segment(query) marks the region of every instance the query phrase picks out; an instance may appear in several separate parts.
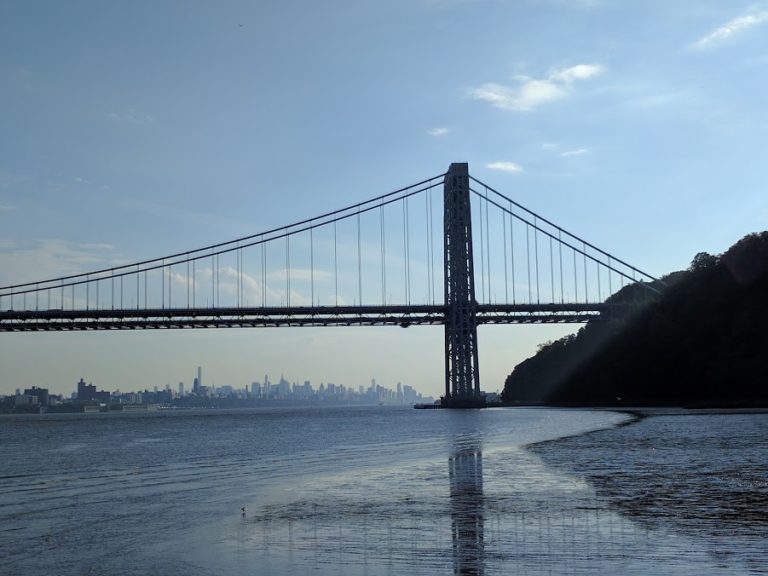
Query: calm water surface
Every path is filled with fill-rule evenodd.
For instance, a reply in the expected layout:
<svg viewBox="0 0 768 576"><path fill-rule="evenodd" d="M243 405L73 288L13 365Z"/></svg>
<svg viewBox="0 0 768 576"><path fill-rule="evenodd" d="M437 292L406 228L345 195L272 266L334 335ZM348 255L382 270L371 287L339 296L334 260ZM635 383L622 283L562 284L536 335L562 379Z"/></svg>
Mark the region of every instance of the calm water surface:
<svg viewBox="0 0 768 576"><path fill-rule="evenodd" d="M463 574L768 574L768 415L709 415L654 417L623 426L631 417L609 412L547 410L421 411L387 408L296 409L237 412L189 412L154 415L72 415L0 418L0 574L180 574L203 575L340 574L356 575Z"/></svg>

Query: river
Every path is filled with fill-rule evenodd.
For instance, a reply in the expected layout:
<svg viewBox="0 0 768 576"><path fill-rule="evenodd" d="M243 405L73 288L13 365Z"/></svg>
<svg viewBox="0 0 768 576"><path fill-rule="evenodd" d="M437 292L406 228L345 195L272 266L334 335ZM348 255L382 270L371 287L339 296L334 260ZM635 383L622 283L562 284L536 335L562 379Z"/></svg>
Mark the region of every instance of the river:
<svg viewBox="0 0 768 576"><path fill-rule="evenodd" d="M319 409L271 409L244 411L187 411L146 414L47 415L0 418L0 574L17 575L269 575L296 574L399 575L467 574L768 574L768 414L658 416L635 421L632 416L608 411L532 409L461 411L376 407Z"/></svg>

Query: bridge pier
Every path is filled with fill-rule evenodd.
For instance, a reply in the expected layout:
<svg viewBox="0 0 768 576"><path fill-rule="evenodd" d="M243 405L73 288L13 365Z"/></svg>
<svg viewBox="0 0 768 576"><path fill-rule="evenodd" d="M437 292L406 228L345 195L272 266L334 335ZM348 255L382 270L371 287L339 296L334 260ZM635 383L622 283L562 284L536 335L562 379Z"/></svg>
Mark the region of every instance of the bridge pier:
<svg viewBox="0 0 768 576"><path fill-rule="evenodd" d="M445 335L445 393L440 405L445 408L479 408L484 406L484 397L480 394L476 312L477 303L475 298L469 180L468 163L455 163L450 166L444 180L444 288L446 312Z"/></svg>

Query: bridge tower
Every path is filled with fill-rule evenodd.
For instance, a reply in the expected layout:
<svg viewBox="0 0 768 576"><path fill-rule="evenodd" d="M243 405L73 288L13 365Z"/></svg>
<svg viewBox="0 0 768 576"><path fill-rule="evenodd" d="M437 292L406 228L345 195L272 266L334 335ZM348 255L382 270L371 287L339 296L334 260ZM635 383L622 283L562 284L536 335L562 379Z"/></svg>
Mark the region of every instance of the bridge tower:
<svg viewBox="0 0 768 576"><path fill-rule="evenodd" d="M441 406L449 408L469 408L482 407L484 400L480 393L475 294L468 163L455 163L450 166L444 180L444 286L446 313L445 334L445 393Z"/></svg>

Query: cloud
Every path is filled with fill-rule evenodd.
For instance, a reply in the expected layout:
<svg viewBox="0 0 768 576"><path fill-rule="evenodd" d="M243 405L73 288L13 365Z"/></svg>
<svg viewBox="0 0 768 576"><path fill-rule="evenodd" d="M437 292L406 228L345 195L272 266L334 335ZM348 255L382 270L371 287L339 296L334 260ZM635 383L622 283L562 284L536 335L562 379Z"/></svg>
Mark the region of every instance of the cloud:
<svg viewBox="0 0 768 576"><path fill-rule="evenodd" d="M432 136L439 137L447 135L450 131L450 129L446 127L436 127L429 130L428 129L428 134Z"/></svg>
<svg viewBox="0 0 768 576"><path fill-rule="evenodd" d="M132 124L146 124L154 122L155 118L151 115L137 110L133 108L129 108L122 110L114 110L108 113L109 118L118 122Z"/></svg>
<svg viewBox="0 0 768 576"><path fill-rule="evenodd" d="M110 251L115 249L114 245L106 243L83 243L78 245L80 248L88 250L99 250Z"/></svg>
<svg viewBox="0 0 768 576"><path fill-rule="evenodd" d="M468 92L470 98L487 102L498 108L517 111L530 111L543 104L563 99L569 95L575 82L589 79L602 73L604 68L598 64L579 64L574 66L554 71L546 79L539 79L522 76L517 78L519 85L512 87L494 83L487 83Z"/></svg>
<svg viewBox="0 0 768 576"><path fill-rule="evenodd" d="M512 173L517 173L524 172L524 169L518 164L513 162L505 161L499 161L486 164L487 169L500 171Z"/></svg>
<svg viewBox="0 0 768 576"><path fill-rule="evenodd" d="M25 248L0 243L0 286L25 282L40 281L64 275L82 272L115 264L114 252L109 244L79 244L57 239L39 241L35 246Z"/></svg>
<svg viewBox="0 0 768 576"><path fill-rule="evenodd" d="M584 148L580 148L578 149L571 150L565 151L560 153L560 156L564 157L577 156L585 154L589 151L588 150Z"/></svg>
<svg viewBox="0 0 768 576"><path fill-rule="evenodd" d="M690 48L697 50L703 50L714 47L742 32L758 25L768 22L768 10L762 10L734 18L705 36L690 45Z"/></svg>
<svg viewBox="0 0 768 576"><path fill-rule="evenodd" d="M15 209L11 206L6 204L0 204L0 212L8 212L13 210Z"/></svg>

